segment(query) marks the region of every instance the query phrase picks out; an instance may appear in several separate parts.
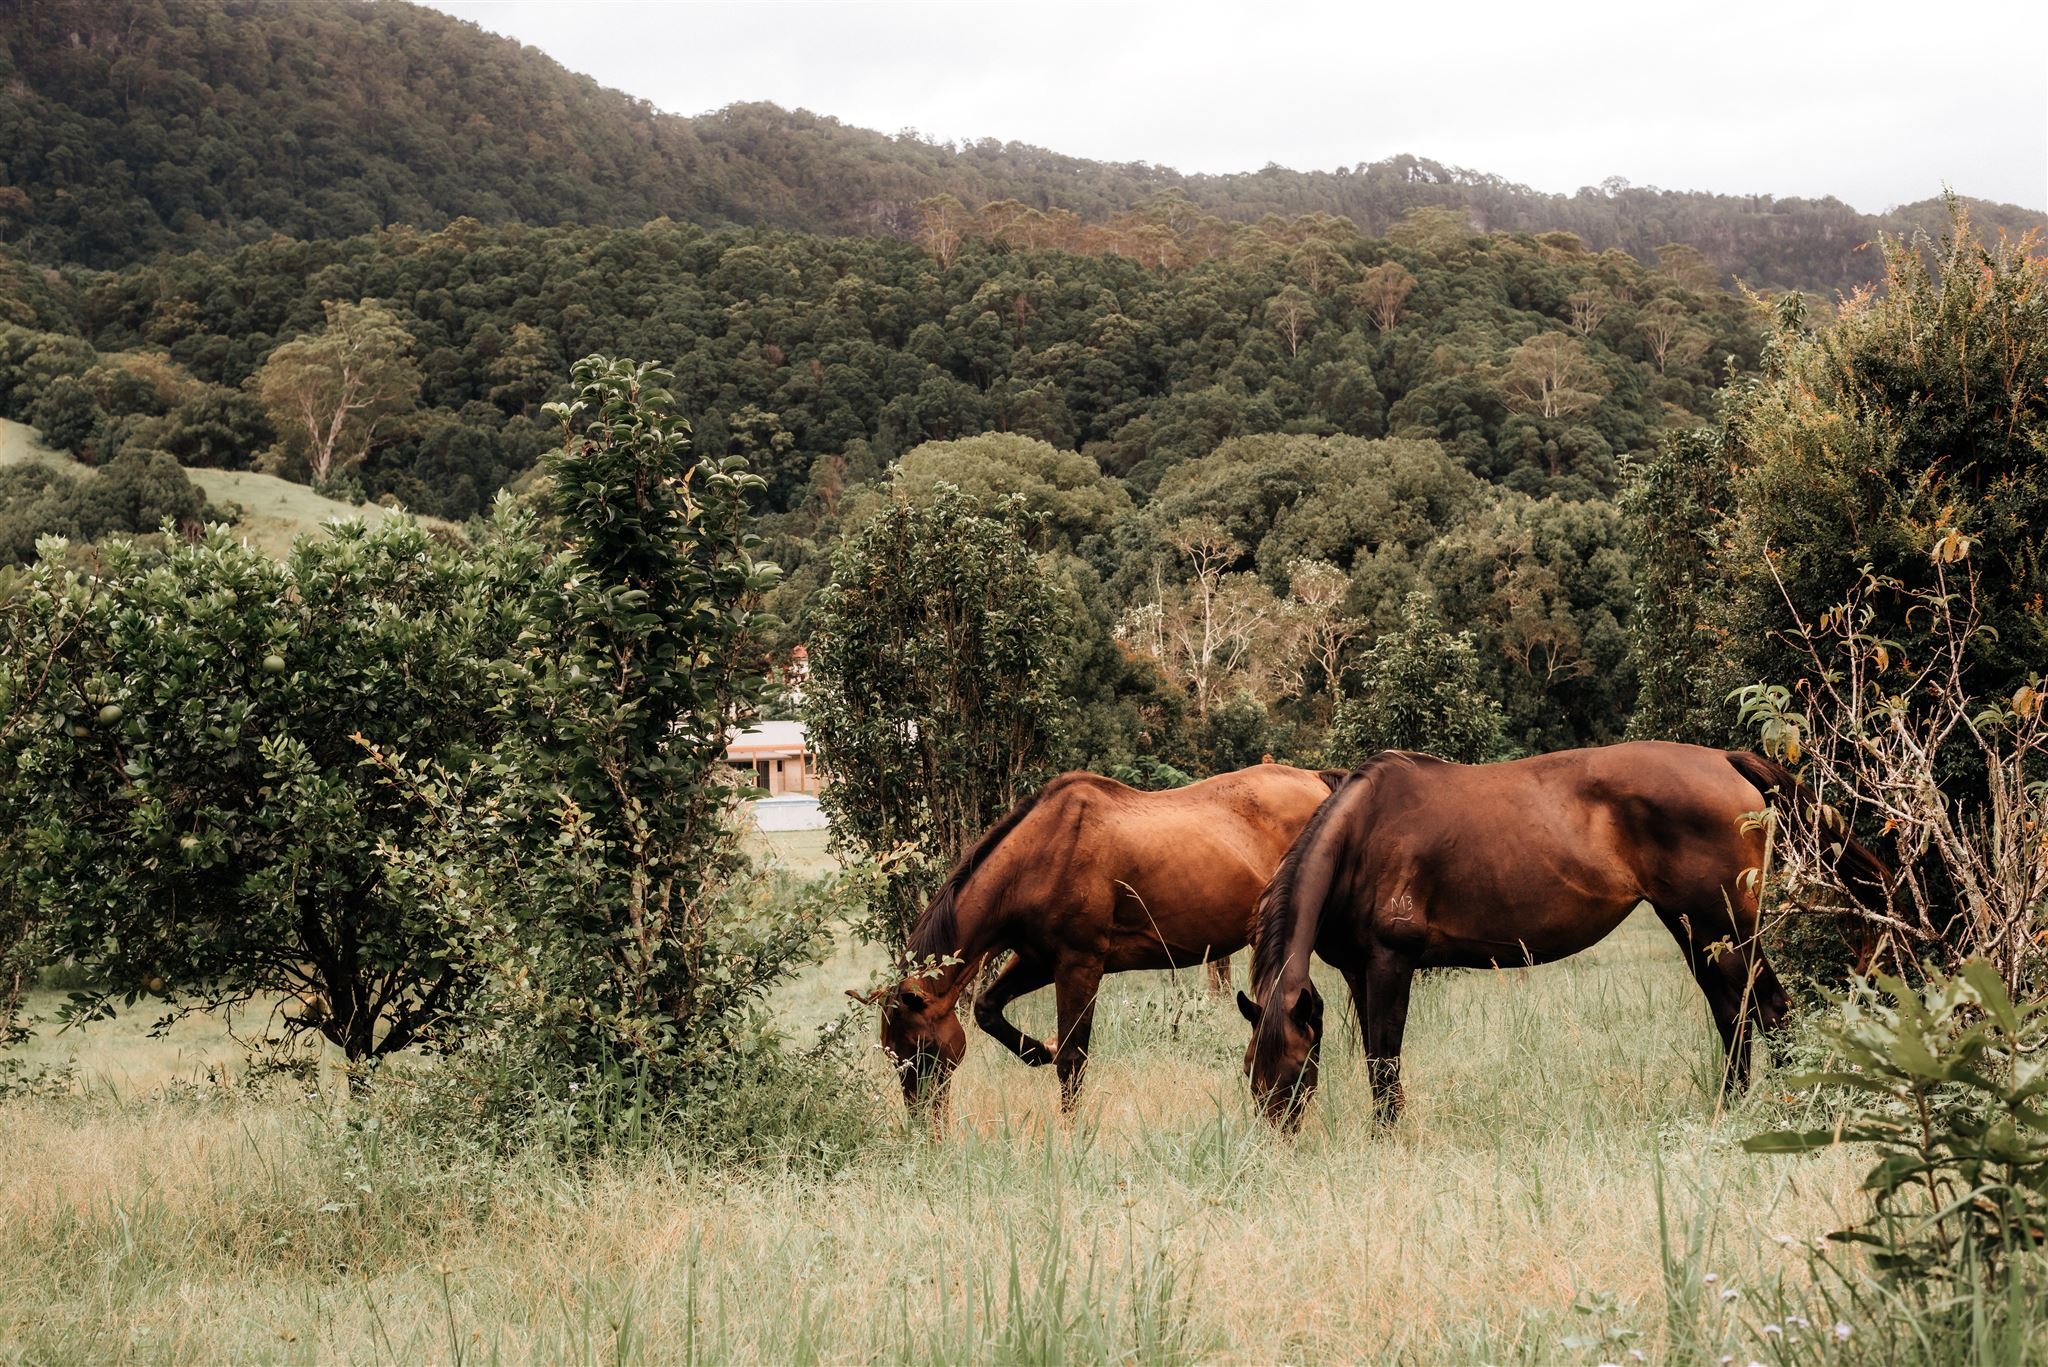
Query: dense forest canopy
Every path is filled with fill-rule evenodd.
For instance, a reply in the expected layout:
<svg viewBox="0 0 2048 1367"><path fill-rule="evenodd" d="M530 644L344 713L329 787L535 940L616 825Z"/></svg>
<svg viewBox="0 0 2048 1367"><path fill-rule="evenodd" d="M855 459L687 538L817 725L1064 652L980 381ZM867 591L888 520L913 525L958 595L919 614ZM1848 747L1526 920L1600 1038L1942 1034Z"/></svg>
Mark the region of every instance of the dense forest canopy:
<svg viewBox="0 0 2048 1367"><path fill-rule="evenodd" d="M269 5L255 0L0 0L0 236L35 258L114 266L168 250L219 249L271 236L339 237L406 222L431 231L463 215L487 223L636 225L661 216L709 227L745 225L835 234L911 235L921 201L947 194L973 209L1005 201L1049 218L1048 240L1072 245L1084 228L1142 208L1167 191L1200 212L1236 222L1319 213L1348 217L1367 235L1381 235L1418 207L1456 210L1475 231L1574 232L1594 251L1617 247L1646 262L1669 242L1694 245L1718 273L1761 287L1833 291L1876 279L1879 267L1861 244L1946 221L1936 200L1865 215L1838 201L1656 190L1613 180L1563 196L1409 155L1332 170L1189 175L1142 163L1107 164L991 139L954 145L848 127L829 117L749 103L692 119L662 113L473 24L400 2ZM1980 230L2036 226L2043 216L2012 205L1973 205Z"/></svg>
<svg viewBox="0 0 2048 1367"><path fill-rule="evenodd" d="M270 7L237 0L0 0L0 412L88 468L0 471L0 560L25 561L46 531L85 539L215 516L179 468L249 469L459 522L520 489L561 433L543 414L579 356L629 356L665 367L697 453L743 458L760 480L749 502L785 579L775 595L783 649L805 638L832 555L894 500L1017 495L1021 526L1066 598L1063 690L1077 704L1064 760L1139 775L1229 767L1269 753L1343 763L1344 737L1380 736L1359 699L1441 656L1479 753L1612 740L1631 724L1652 616L1638 611L1647 545L1615 497L1724 409L1724 387L1764 361L1762 314L1727 282L1825 293L1875 279L1879 230L1945 225L1950 206L1931 202L1876 219L1840 205L1602 186L1559 197L1409 156L1332 172L1191 176L987 141L955 147L752 104L691 120L664 114L467 23L399 2ZM1994 234L2038 216L1988 205L1974 227Z"/></svg>

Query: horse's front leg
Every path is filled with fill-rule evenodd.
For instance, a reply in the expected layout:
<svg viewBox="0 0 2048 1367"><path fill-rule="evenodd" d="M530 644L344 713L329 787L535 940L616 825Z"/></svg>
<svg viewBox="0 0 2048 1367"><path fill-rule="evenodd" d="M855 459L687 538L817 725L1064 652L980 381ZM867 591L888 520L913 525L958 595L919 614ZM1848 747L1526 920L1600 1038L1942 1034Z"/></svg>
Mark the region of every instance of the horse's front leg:
<svg viewBox="0 0 2048 1367"><path fill-rule="evenodd" d="M1055 972L1058 1030L1054 1053L1061 1089L1062 1113L1071 1113L1075 1106L1086 1065L1096 1001L1105 966L1101 954L1064 956Z"/></svg>
<svg viewBox="0 0 2048 1367"><path fill-rule="evenodd" d="M974 1019L979 1027L1030 1066L1042 1066L1054 1061L1053 1053L1040 1041L1026 1035L1004 1015L1009 1002L1047 985L1054 978L1051 970L1042 960L1018 954L1013 956L996 979L977 995L973 1007Z"/></svg>
<svg viewBox="0 0 2048 1367"><path fill-rule="evenodd" d="M1374 952L1363 968L1343 970L1351 990L1362 1034L1368 1079L1373 1093L1376 1124L1389 1127L1397 1120L1405 1104L1400 1060L1414 970L1407 961L1382 950Z"/></svg>

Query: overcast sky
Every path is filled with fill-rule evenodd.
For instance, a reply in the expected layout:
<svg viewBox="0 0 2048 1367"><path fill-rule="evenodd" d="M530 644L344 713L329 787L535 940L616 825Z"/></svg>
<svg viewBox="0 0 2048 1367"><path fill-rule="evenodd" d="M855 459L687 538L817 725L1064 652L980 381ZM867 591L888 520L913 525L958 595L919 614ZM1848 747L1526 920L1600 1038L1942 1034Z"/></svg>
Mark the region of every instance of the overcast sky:
<svg viewBox="0 0 2048 1367"><path fill-rule="evenodd" d="M994 135L1085 157L1212 172L1255 170L1268 162L1319 170L1411 152L1562 193L1615 176L1664 188L1839 197L1868 212L1937 194L1945 181L1962 193L2048 210L2048 2L2011 0L1965 5L1728 0L1702 5L1645 0L1550 3L1155 4L871 3L617 3L610 0L433 0L436 7L541 48L566 66L683 115L754 99L810 109L862 127L965 140Z"/></svg>

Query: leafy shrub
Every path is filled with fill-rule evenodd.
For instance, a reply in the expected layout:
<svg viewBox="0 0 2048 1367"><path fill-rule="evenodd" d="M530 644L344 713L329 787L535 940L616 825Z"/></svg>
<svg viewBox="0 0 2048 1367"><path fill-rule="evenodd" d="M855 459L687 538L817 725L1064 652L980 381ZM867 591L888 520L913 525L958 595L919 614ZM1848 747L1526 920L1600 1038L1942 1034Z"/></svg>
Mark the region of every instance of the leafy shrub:
<svg viewBox="0 0 2048 1367"><path fill-rule="evenodd" d="M494 670L493 712L506 727L493 751L466 764L425 763L372 744L367 760L419 821L415 838L378 844L388 879L434 915L478 983L463 1060L475 1106L529 1117L574 1114L585 1136L634 1135L648 1120L772 1049L757 1016L761 994L816 949L823 904L765 894L746 876L723 758L729 733L767 686L754 606L775 568L757 561L747 498L760 484L736 458L696 457L655 368L593 356L576 363L577 400L549 408L565 425L566 446L551 464L549 497L564 545L534 565L529 627Z"/></svg>
<svg viewBox="0 0 2048 1367"><path fill-rule="evenodd" d="M1506 758L1509 752L1500 705L1480 689L1478 653L1469 633L1452 634L1444 628L1433 597L1420 591L1409 594L1403 603L1401 627L1380 636L1358 664L1358 688L1338 706L1328 752L1333 763L1350 767L1385 749L1415 749L1469 764Z"/></svg>
<svg viewBox="0 0 2048 1367"><path fill-rule="evenodd" d="M219 531L153 559L118 541L105 549L95 575L42 562L24 576L9 606L10 647L0 665L0 693L13 698L14 721L0 736L0 820L13 834L0 855L0 886L35 909L52 952L72 954L96 986L77 1000L88 1014L155 997L180 1011L286 994L301 999L289 1029L314 1029L359 1061L430 1040L475 981L448 948L435 913L385 877L376 846L413 840L416 814L362 768L358 731L413 756L451 759L487 749L499 729L484 663L504 656L522 626L527 559L509 540L457 548L399 519L371 531L350 523L298 543L282 565Z"/></svg>
<svg viewBox="0 0 2048 1367"><path fill-rule="evenodd" d="M1805 1153L1843 1143L1871 1144L1877 1157L1862 1183L1872 1205L1867 1218L1830 1236L1833 1243L1866 1250L1875 1279L1824 1254L1817 1255L1833 1291L1857 1307L1856 1322L1900 1314L1949 1334L1971 1332L1970 1320L1997 1310L2014 1277L2038 1274L2038 1256L2048 1238L2048 1063L2040 1052L2048 1039L2048 1003L2015 1004L1992 966L1972 960L1955 975L1916 988L1889 975L1858 984L1841 1000L1838 1017L1825 1031L1840 1062L1833 1068L1786 1079L1789 1086L1819 1088L1843 1108L1832 1126L1757 1134L1744 1143L1752 1153Z"/></svg>
<svg viewBox="0 0 2048 1367"><path fill-rule="evenodd" d="M899 947L945 869L981 833L1045 777L1058 744L1063 703L1056 686L1061 664L1057 593L1015 524L1019 508L1008 499L989 507L943 487L923 503L898 497L845 537L833 555L833 577L814 610L804 716L822 764L833 776L820 798L832 819L834 846L857 861L889 860L890 876L873 905L873 936Z"/></svg>
<svg viewBox="0 0 2048 1367"><path fill-rule="evenodd" d="M35 463L0 469L0 562L24 564L34 558L36 542L44 536L59 536L78 541L95 541L113 534L153 533L166 525L195 529L207 509L205 496L171 457L159 451L123 452L96 472L67 470Z"/></svg>
<svg viewBox="0 0 2048 1367"><path fill-rule="evenodd" d="M2041 678L2034 674L2007 695L1979 693L1997 679L1975 657L1997 630L1986 620L1972 538L1944 527L1928 554L1933 585L1916 589L1896 578L1867 574L1838 603L1810 621L1797 613L1782 639L1805 655L1796 688L1756 683L1733 694L1766 748L1805 769L1804 785L1826 820L1773 825L1773 877L1785 910L1828 914L1775 916L1774 923L1795 928L1787 964L1815 976L1850 942L1862 960L1929 961L1946 970L1980 957L2016 997L2039 990L2048 965L2038 933L2048 901L2048 864L2038 835L2048 817L2048 791L2039 780L2048 759L2048 725ZM1880 877L1865 861L1842 857L1842 835L1859 827L1883 845L1892 866ZM1886 631L1878 606L1912 617L1919 640L1904 644Z"/></svg>

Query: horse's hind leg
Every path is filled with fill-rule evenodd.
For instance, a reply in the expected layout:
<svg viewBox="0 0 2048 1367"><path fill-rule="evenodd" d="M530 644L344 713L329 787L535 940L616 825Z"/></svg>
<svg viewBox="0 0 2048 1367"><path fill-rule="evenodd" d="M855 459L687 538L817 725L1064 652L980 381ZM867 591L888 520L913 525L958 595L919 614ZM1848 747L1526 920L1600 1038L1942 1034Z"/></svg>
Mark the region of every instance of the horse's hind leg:
<svg viewBox="0 0 2048 1367"><path fill-rule="evenodd" d="M1030 1066L1042 1066L1054 1062L1053 1053L1040 1041L1026 1035L1003 1014L1010 1002L1052 982L1052 972L1042 960L1014 954L1002 971L975 999L973 1013L978 1026Z"/></svg>
<svg viewBox="0 0 2048 1367"><path fill-rule="evenodd" d="M1061 1091L1062 1112L1071 1112L1075 1106L1085 1070L1096 1000L1104 970L1104 960L1098 956L1062 958L1055 975L1059 1029L1055 1056Z"/></svg>
<svg viewBox="0 0 2048 1367"><path fill-rule="evenodd" d="M1748 1085L1755 1024L1771 1030L1783 1021L1786 996L1756 943L1757 925L1755 910L1738 895L1735 900L1656 908L1658 916L1686 955L1688 966L1706 998L1724 1046L1727 1062L1723 1090L1736 1091Z"/></svg>
<svg viewBox="0 0 2048 1367"><path fill-rule="evenodd" d="M1373 1092L1376 1122L1384 1126L1394 1124L1406 1104L1401 1079L1401 1056L1414 969L1408 961L1380 951L1362 970L1345 970L1362 1032L1368 1078Z"/></svg>

